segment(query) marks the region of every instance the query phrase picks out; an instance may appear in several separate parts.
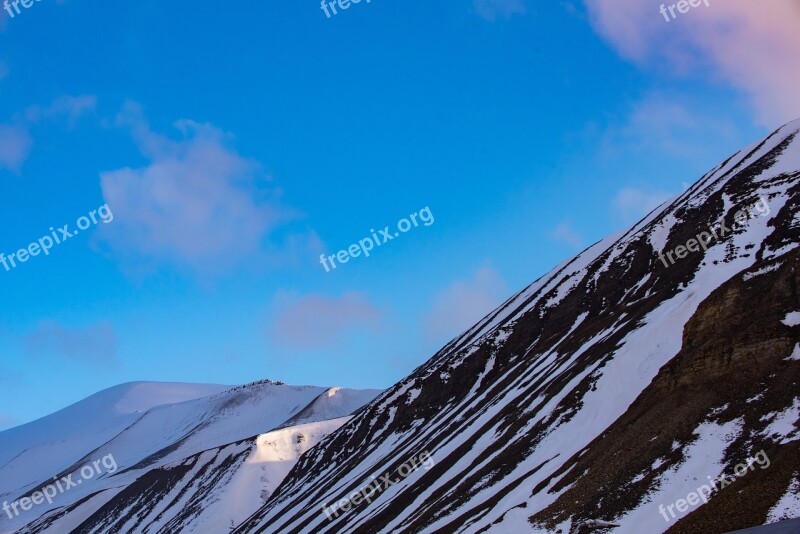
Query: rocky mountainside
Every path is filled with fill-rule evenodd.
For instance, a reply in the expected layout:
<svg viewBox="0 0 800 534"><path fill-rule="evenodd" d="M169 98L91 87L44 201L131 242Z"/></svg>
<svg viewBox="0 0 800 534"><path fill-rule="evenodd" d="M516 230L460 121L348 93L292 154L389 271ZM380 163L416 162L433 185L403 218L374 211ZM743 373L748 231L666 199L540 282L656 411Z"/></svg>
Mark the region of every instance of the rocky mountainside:
<svg viewBox="0 0 800 534"><path fill-rule="evenodd" d="M585 531L594 519L616 524L612 532L724 532L800 515L800 309L798 261L800 238L800 121L794 121L720 163L677 198L660 206L630 229L595 244L526 287L306 453L264 505L234 531L241 534L256 532L563 532ZM423 467L420 454L431 458Z"/></svg>

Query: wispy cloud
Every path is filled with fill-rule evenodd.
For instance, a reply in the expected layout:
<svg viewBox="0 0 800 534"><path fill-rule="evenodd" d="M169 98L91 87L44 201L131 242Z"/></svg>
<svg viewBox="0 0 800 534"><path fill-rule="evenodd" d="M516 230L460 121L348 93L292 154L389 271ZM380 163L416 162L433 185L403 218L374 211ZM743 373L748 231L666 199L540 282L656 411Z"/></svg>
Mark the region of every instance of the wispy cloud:
<svg viewBox="0 0 800 534"><path fill-rule="evenodd" d="M474 324L500 304L506 296L506 285L501 275L494 269L490 267L482 267L469 278L457 280L435 296L431 309L424 318L424 325L425 337L431 341L437 341L452 338Z"/></svg>
<svg viewBox="0 0 800 534"><path fill-rule="evenodd" d="M128 104L117 120L119 124L130 129L141 152L151 162L143 168L123 168L100 174L103 197L115 212L115 223L103 229L99 236L127 271L139 274L150 271L163 264L186 269L202 276L222 274L236 265L276 263L291 250L320 248L314 232L283 235L280 244L272 241L288 222L296 220L300 215L280 202L280 191L267 187L269 178L257 161L241 156L229 146L232 136L208 124L201 124L188 120L179 121L174 125L182 138L174 140L152 131L136 105Z"/></svg>
<svg viewBox="0 0 800 534"><path fill-rule="evenodd" d="M627 152L636 152L699 161L706 159L710 156L716 157L713 146L708 143L709 139L726 141L736 144L737 128L732 121L704 112L700 104L694 102L684 95L676 94L651 93L632 103L621 120L612 123L600 133L600 156L615 157Z"/></svg>
<svg viewBox="0 0 800 534"><path fill-rule="evenodd" d="M29 123L35 123L45 119L54 119L67 118L70 128L74 128L76 122L81 116L94 113L96 109L97 100L95 96L91 95L83 95L75 96L66 95L56 98L49 106L31 106L23 113L24 122Z"/></svg>
<svg viewBox="0 0 800 534"><path fill-rule="evenodd" d="M673 196L674 195L659 190L653 191L646 191L630 187L619 190L613 200L612 206L616 215L625 222L632 222L639 219Z"/></svg>
<svg viewBox="0 0 800 534"><path fill-rule="evenodd" d="M575 249L581 248L583 241L582 237L573 229L571 223L566 221L560 223L550 232L549 237L553 241L566 244Z"/></svg>
<svg viewBox="0 0 800 534"><path fill-rule="evenodd" d="M611 191L610 208L615 220L626 225L634 222L677 193L677 185L669 182L675 177L664 171L677 165L690 166L704 170L719 158L719 154L742 143L740 128L729 118L720 116L705 109L691 97L681 94L666 95L659 92L649 94L629 105L620 116L601 127L590 127L586 134L599 141L595 158L595 168L603 169L610 165L615 174L614 179L627 186ZM630 171L638 167L652 169L645 174Z"/></svg>
<svg viewBox="0 0 800 534"><path fill-rule="evenodd" d="M19 424L19 420L12 416L4 413L0 413L0 431L8 429L18 425Z"/></svg>
<svg viewBox="0 0 800 534"><path fill-rule="evenodd" d="M27 159L32 145L32 140L25 126L8 124L0 124L0 169L4 168L18 174L23 164Z"/></svg>
<svg viewBox="0 0 800 534"><path fill-rule="evenodd" d="M498 18L507 19L516 14L525 14L527 10L525 4L525 0L473 0L473 8L478 15L488 21L493 22Z"/></svg>
<svg viewBox="0 0 800 534"><path fill-rule="evenodd" d="M30 106L24 111L15 115L10 123L0 124L0 169L7 169L18 174L30 154L33 143L30 131L35 124L43 120L54 120L62 118L66 118L71 129L80 117L95 110L96 99L92 96L63 96L56 98L49 106ZM5 75L4 64L0 63L0 80Z"/></svg>
<svg viewBox="0 0 800 534"><path fill-rule="evenodd" d="M357 329L376 328L380 326L383 314L369 299L365 294L356 292L347 292L338 297L332 297L314 294L301 296L282 294L277 297L277 315L269 330L269 338L283 346L300 349L333 348L342 342L344 334Z"/></svg>
<svg viewBox="0 0 800 534"><path fill-rule="evenodd" d="M723 80L749 95L755 113L765 126L771 127L800 116L800 101L797 97L797 88L800 84L800 33L797 28L800 6L794 1L770 2L769 6L750 0L727 0L698 8L668 23L659 12L659 2L586 0L593 26L625 58L641 65L659 68L664 74L680 77L691 73L709 77L711 81Z"/></svg>
<svg viewBox="0 0 800 534"><path fill-rule="evenodd" d="M102 322L83 327L66 327L54 321L42 321L37 328L23 336L24 347L29 356L36 358L54 357L87 364L105 365L117 362L116 353L117 340L115 331L110 322Z"/></svg>

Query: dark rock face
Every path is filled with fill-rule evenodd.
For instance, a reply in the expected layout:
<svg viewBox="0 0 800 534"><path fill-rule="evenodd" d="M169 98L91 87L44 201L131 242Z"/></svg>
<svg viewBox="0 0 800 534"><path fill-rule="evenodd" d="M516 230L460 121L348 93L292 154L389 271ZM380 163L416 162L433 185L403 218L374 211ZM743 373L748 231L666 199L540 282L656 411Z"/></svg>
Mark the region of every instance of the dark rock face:
<svg viewBox="0 0 800 534"><path fill-rule="evenodd" d="M267 503L235 532L451 532L568 531L587 519L615 520L623 533L650 524L644 531L721 532L764 523L770 509L800 476L797 435L768 435L775 413L796 415L800 361L791 358L800 337L799 327L782 323L787 314L800 310L797 264L800 232L800 123L795 121L722 163L669 205L662 206L619 237L599 242L526 288L360 412L354 419L305 455ZM655 511L644 519L634 512L660 503L659 491L673 483L670 476L696 458L705 438L719 450L702 475L729 473L738 463L764 449L773 464L735 481L693 512L667 522ZM389 473L397 481L369 503L362 502L329 519L321 509L359 490L375 476ZM673 264L660 258L719 223L723 225L706 247L694 246ZM430 451L436 465L405 478L399 477L399 466L424 450ZM698 486L687 483L684 495Z"/></svg>

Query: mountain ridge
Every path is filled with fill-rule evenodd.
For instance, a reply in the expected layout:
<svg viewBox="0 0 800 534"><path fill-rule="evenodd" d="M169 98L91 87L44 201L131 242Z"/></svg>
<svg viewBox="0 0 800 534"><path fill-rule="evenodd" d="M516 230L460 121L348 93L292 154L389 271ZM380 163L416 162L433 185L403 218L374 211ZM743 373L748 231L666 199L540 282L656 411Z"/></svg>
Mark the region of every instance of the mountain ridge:
<svg viewBox="0 0 800 534"><path fill-rule="evenodd" d="M743 272L753 275L780 258L794 270L794 250L800 240L800 146L797 139L800 121L793 121L723 161L673 201L662 205L620 234L601 240L522 290L382 395L300 460L267 504L234 532L349 532L404 531L445 532L570 531L589 518L612 519L623 525L613 532L662 531L669 527L657 513L647 513L646 499L656 500L681 484L681 468L693 454L688 441L646 481L616 500L625 504L606 513L597 507L611 487L592 487L594 497L572 512L559 497L569 488L555 487L576 455L588 454L595 439L606 434L683 348L683 330L714 291ZM335 502L355 490L376 472L395 472L401 463L424 449L431 451L436 467L401 480L368 505L362 504L329 521L322 513L319 504ZM738 211L762 198L768 198L770 216L748 220L746 225L666 268L657 255L687 242L702 230L720 221L730 228ZM708 470L727 467L729 445L720 431L713 430L711 439L721 458L708 459ZM773 366L796 365L782 353L769 361ZM731 519L750 527L755 518L734 513ZM634 474L629 480L615 479L615 493L633 484ZM780 269L758 275L777 283L776 273L792 277ZM783 384L777 397L786 400L788 386ZM706 417L717 407L707 405ZM720 351L724 340L714 339ZM782 489L789 496L791 483Z"/></svg>

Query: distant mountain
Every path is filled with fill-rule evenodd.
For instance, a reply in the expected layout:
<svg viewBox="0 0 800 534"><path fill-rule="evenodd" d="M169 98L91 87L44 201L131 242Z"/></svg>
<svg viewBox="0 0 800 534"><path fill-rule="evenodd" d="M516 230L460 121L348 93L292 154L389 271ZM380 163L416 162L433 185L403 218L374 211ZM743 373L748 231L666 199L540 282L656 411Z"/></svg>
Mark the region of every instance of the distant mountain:
<svg viewBox="0 0 800 534"><path fill-rule="evenodd" d="M110 388L43 419L0 433L0 501L11 503L30 496L42 487L74 472L76 481L81 468L107 457L106 464L98 464L100 473L57 495L51 504L46 501L20 513L4 512L0 520L0 532L69 532L83 523L101 525L95 531L105 532L118 522L124 531L141 530L170 522L178 514L183 529L194 522L223 531L247 517L263 503L303 452L346 421L349 415L378 395L381 391L284 385L266 380L242 386L203 385L137 382ZM171 483L158 483L163 493L151 490L142 497L142 509L156 513L157 518L141 513L132 519L107 503L127 497L163 473L174 485L198 483L198 470L208 477L224 459L224 478L203 491L201 507L193 509L180 499L175 501ZM129 513L136 508L135 497L125 503ZM115 510L112 516L104 510Z"/></svg>
<svg viewBox="0 0 800 534"><path fill-rule="evenodd" d="M0 433L0 497L30 478L47 478L58 472L63 466L64 457L75 456L79 458L84 454L111 439L139 419L144 412L156 407L195 399L212 395L231 388L231 386L170 383L136 382L109 388L55 413L35 421ZM17 479L13 473L18 473L21 478Z"/></svg>
<svg viewBox="0 0 800 534"><path fill-rule="evenodd" d="M677 198L661 206L627 230L596 243L519 292L304 455L265 504L237 529L235 533L522 532L583 532L603 521L619 524L596 532L632 533L717 533L800 515L800 270L800 121L794 121L722 162ZM708 504L689 493L721 476L729 477L703 492ZM436 465L411 468L409 463L427 451ZM743 464L746 472L729 482Z"/></svg>

